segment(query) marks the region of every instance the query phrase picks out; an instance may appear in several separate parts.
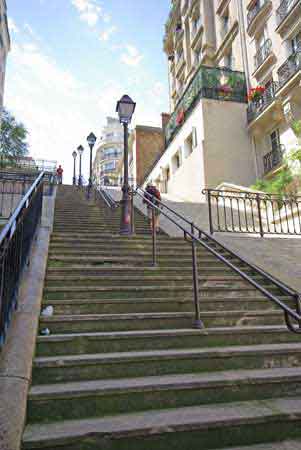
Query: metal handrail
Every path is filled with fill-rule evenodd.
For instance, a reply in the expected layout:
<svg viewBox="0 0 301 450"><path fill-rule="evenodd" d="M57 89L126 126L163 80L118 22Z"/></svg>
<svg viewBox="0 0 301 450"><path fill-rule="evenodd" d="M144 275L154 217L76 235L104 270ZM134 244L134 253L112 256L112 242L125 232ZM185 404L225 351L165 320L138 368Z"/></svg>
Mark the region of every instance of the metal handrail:
<svg viewBox="0 0 301 450"><path fill-rule="evenodd" d="M8 222L4 227L0 234L0 335L0 349L4 342L13 312L17 307L18 301L17 301L19 285L23 269L28 260L31 244L36 232L37 227L41 219L42 212L44 172L42 172L37 178L19 203Z"/></svg>
<svg viewBox="0 0 301 450"><path fill-rule="evenodd" d="M181 214L171 208L158 199L156 199L157 206L146 197L143 189L137 187L136 192L145 202L165 216L169 220L180 229L183 231L186 240L188 235L192 241L199 244L224 263L268 298L283 310L287 327L291 331L297 333L301 333L301 327L296 328L292 323L292 319L296 320L300 325L301 321L301 295L296 291L288 287L278 280L258 267L247 261L242 257L219 242L206 232L200 228ZM291 297L293 297L296 303L296 311L289 307L279 299L276 295L272 294L264 287L254 280L226 258L218 251L205 242L202 236L205 236L206 240L212 244L217 245L228 253L233 256L257 274L263 277L268 281L273 284L285 294ZM167 210L182 220L191 227L191 231L189 231L168 215L163 209ZM197 238L194 233L195 230L199 233Z"/></svg>
<svg viewBox="0 0 301 450"><path fill-rule="evenodd" d="M107 206L112 209L115 209L119 207L120 206L120 202L118 202L105 190L99 185L93 185L95 191L99 193Z"/></svg>
<svg viewBox="0 0 301 450"><path fill-rule="evenodd" d="M8 222L0 233L0 247L7 236L10 231L11 233L11 237L13 233L12 231L18 218L26 205L26 204L32 195L36 190L38 186L44 178L45 173L43 171L37 178L31 187L24 196L16 208L14 212L11 216Z"/></svg>

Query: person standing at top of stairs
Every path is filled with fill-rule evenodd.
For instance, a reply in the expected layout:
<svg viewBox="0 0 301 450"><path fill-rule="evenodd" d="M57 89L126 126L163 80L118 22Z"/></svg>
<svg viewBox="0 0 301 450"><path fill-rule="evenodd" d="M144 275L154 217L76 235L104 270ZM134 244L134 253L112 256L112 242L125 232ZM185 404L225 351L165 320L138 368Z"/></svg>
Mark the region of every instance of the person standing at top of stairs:
<svg viewBox="0 0 301 450"><path fill-rule="evenodd" d="M63 172L64 172L62 167L61 166L60 164L59 167L58 167L56 172L57 176L57 180L58 184L62 184L63 176Z"/></svg>

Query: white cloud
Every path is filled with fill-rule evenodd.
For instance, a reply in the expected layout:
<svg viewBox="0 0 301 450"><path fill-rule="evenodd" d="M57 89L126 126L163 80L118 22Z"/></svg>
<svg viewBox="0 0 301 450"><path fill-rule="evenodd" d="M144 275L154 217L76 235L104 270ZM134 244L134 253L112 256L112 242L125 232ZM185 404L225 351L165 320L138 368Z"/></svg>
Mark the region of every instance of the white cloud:
<svg viewBox="0 0 301 450"><path fill-rule="evenodd" d="M8 18L8 26L11 33L17 33L19 32L19 28L17 26L15 22L12 18Z"/></svg>
<svg viewBox="0 0 301 450"><path fill-rule="evenodd" d="M121 57L121 61L127 65L135 67L137 67L140 63L143 58L143 56L139 51L137 48L132 45L126 45L125 48L125 52L122 53Z"/></svg>
<svg viewBox="0 0 301 450"><path fill-rule="evenodd" d="M99 36L100 41L108 41L111 37L117 30L118 29L114 26L111 27L101 32Z"/></svg>
<svg viewBox="0 0 301 450"><path fill-rule="evenodd" d="M108 16L104 14L101 6L94 0L71 0L72 3L74 7L78 10L80 17L81 20L85 22L91 27L92 27L96 26L100 18L104 18L105 16L106 20Z"/></svg>

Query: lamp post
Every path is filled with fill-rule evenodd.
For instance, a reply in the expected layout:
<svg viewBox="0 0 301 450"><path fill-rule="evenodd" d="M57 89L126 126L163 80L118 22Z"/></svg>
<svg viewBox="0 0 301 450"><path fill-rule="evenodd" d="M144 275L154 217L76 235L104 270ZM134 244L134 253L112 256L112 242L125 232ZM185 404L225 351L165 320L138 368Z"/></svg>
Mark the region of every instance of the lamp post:
<svg viewBox="0 0 301 450"><path fill-rule="evenodd" d="M136 104L128 95L124 95L117 103L116 112L118 112L120 123L123 124L124 130L124 172L122 192L122 202L121 200L122 208L121 212L120 235L128 235L132 233L131 218L131 202L129 189L128 170L128 124L131 122L132 116L135 110Z"/></svg>
<svg viewBox="0 0 301 450"><path fill-rule="evenodd" d="M76 185L76 164L77 152L75 151L73 151L72 155L74 160L73 175L73 185Z"/></svg>
<svg viewBox="0 0 301 450"><path fill-rule="evenodd" d="M87 138L87 141L90 148L90 164L89 179L88 194L88 198L90 198L91 191L92 187L92 154L93 148L95 144L97 139L95 135L92 133L91 132Z"/></svg>
<svg viewBox="0 0 301 450"><path fill-rule="evenodd" d="M77 149L78 152L80 157L79 162L79 174L78 185L81 186L82 186L82 156L84 149L82 145L80 145Z"/></svg>

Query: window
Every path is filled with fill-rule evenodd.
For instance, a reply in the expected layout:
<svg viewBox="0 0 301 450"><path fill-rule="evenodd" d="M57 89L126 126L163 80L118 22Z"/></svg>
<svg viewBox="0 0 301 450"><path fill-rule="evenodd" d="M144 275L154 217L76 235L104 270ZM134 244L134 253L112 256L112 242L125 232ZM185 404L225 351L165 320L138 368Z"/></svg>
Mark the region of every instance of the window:
<svg viewBox="0 0 301 450"><path fill-rule="evenodd" d="M234 65L234 62L232 54L232 49L225 55L224 60L224 64L226 68L232 69Z"/></svg>
<svg viewBox="0 0 301 450"><path fill-rule="evenodd" d="M193 142L192 133L186 140L184 144L184 155L186 158L192 153L193 149Z"/></svg>
<svg viewBox="0 0 301 450"><path fill-rule="evenodd" d="M181 165L181 161L180 150L172 157L172 171L175 172Z"/></svg>
<svg viewBox="0 0 301 450"><path fill-rule="evenodd" d="M280 136L279 129L273 131L270 136L272 150L275 151L277 151L279 149L280 143Z"/></svg>
<svg viewBox="0 0 301 450"><path fill-rule="evenodd" d="M300 32L292 39L291 44L292 52L295 53L299 50L300 52L301 46L301 32Z"/></svg>
<svg viewBox="0 0 301 450"><path fill-rule="evenodd" d="M202 50L200 47L200 49L194 52L194 62L195 66L197 66L201 63L202 55Z"/></svg>

